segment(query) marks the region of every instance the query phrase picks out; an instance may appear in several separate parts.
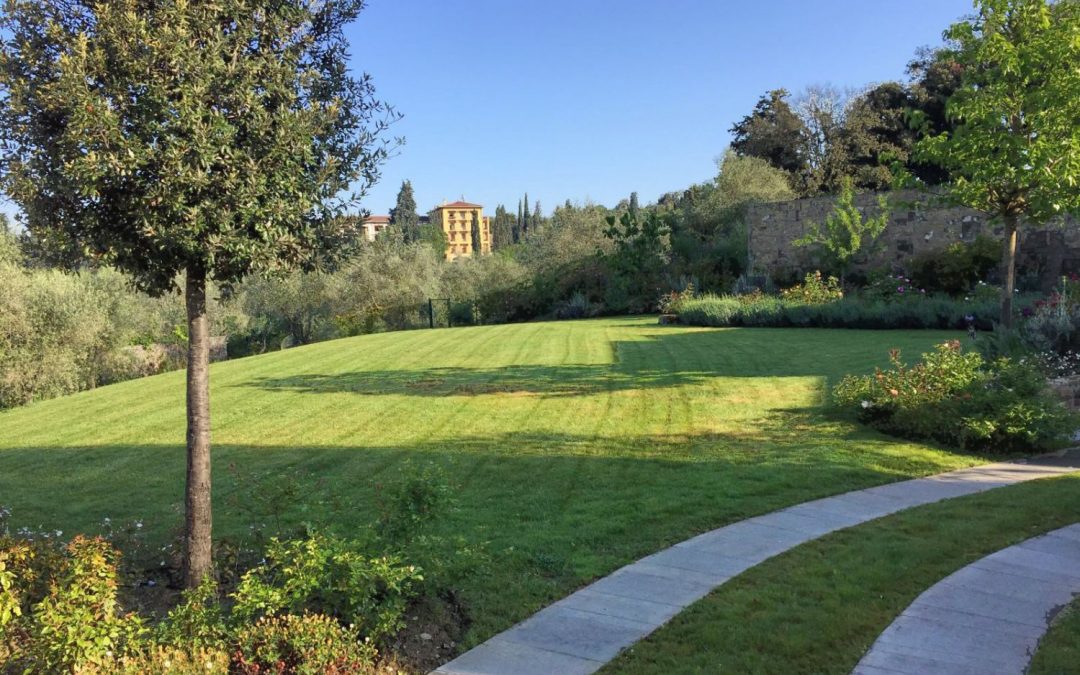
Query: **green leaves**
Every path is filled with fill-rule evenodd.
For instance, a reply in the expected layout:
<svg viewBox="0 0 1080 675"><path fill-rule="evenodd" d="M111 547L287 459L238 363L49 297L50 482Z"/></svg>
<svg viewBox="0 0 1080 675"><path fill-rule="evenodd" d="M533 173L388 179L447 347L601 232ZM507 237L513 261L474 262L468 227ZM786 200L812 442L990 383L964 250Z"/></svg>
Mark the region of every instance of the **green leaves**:
<svg viewBox="0 0 1080 675"><path fill-rule="evenodd" d="M362 8L361 0L264 2L233 0L209 3L121 0L106 3L15 0L0 20L0 31L7 35L0 53L0 85L8 103L0 113L4 188L25 211L28 228L76 260L81 250L132 275L140 288L157 294L173 289L177 273L193 265L204 266L216 281L232 283L251 273L298 266L313 267L327 254L350 188L364 190L376 179L388 145L378 138L397 115L375 97L369 77L349 75L343 28Z"/></svg>
<svg viewBox="0 0 1080 675"><path fill-rule="evenodd" d="M975 18L953 25L945 34L953 44L953 55L963 72L961 88L948 101L947 114L956 124L955 132L927 136L916 145L917 158L947 165L957 177L950 190L957 202L1002 216L1022 216L1030 222L1041 223L1061 213L1080 211L1080 193L1075 188L1080 172L1080 68L1080 4L1073 0L982 0Z"/></svg>
<svg viewBox="0 0 1080 675"><path fill-rule="evenodd" d="M838 264L841 270L845 269L855 255L878 238L887 226L891 211L887 200L883 195L877 198L878 213L875 217L865 218L854 202L854 188L851 178L845 178L835 204L833 213L826 217L824 224L816 223L810 224L806 235L792 242L796 247L819 246L830 254Z"/></svg>

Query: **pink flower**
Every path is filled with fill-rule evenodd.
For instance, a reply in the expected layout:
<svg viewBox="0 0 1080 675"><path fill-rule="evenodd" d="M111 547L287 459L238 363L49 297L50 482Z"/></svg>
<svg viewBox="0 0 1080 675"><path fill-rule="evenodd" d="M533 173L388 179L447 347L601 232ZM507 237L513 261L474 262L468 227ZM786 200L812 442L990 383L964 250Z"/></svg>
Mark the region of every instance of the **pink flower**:
<svg viewBox="0 0 1080 675"><path fill-rule="evenodd" d="M904 286L899 286L897 289L898 293L904 293Z"/></svg>

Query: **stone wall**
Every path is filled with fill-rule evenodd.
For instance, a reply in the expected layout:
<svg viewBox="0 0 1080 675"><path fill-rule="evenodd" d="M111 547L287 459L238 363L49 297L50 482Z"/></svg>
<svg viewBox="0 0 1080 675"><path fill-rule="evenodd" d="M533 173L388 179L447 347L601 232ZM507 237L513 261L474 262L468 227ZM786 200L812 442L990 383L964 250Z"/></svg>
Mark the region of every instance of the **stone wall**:
<svg viewBox="0 0 1080 675"><path fill-rule="evenodd" d="M1075 375L1070 377L1054 379L1049 381L1050 386L1065 402L1067 407L1075 411L1080 411L1080 375Z"/></svg>
<svg viewBox="0 0 1080 675"><path fill-rule="evenodd" d="M981 234L1001 239L1004 227L1000 222L991 222L985 213L966 208L943 205L939 197L917 191L896 191L888 194L892 208L891 218L874 251L861 268L888 268L899 272L906 271L906 261L921 253L940 249L954 242L970 242ZM835 197L826 196L778 203L752 205L747 214L750 265L752 270L773 275L789 275L804 271L811 263L808 249L791 246L791 242L805 235L811 223L823 223L834 207ZM1064 273L1080 273L1080 224L1072 217L1042 228L1032 229L1022 226L1018 253L1021 275L1048 291ZM877 194L857 194L855 204L864 214L875 215Z"/></svg>

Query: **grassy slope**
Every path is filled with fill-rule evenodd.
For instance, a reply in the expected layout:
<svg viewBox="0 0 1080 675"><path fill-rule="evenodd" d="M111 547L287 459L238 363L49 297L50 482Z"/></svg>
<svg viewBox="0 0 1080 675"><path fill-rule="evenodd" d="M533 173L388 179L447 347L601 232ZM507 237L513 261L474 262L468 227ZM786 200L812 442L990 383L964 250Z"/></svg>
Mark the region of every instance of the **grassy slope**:
<svg viewBox="0 0 1080 675"><path fill-rule="evenodd" d="M232 498L265 480L269 493L291 485L299 497L284 516L294 522L328 516L319 504L336 501L345 508L331 513L336 527L346 534L372 521L374 488L408 458L423 458L444 466L458 487L460 507L441 528L487 544L496 561L488 575L473 581L463 594L474 620L469 642L482 639L600 574L700 531L807 499L980 461L828 420L820 412L824 381L885 363L887 348L900 347L914 355L951 333L744 329L724 330L656 326L653 319L614 319L393 333L334 341L212 367L216 534L241 534L256 516L231 507ZM148 530L161 537L179 524L184 470L183 373L171 373L0 413L0 503L15 508L15 523L92 532L103 517L146 520Z"/></svg>
<svg viewBox="0 0 1080 675"><path fill-rule="evenodd" d="M921 507L839 532L806 544L751 569L725 584L607 666L604 673L849 673L880 633L923 591L952 572L991 553L1043 533L1076 522L1080 511L1080 474L1042 480ZM1074 658L1068 668L1061 668L1075 651L1075 621L1064 621L1037 653L1038 673L1076 673L1080 667Z"/></svg>

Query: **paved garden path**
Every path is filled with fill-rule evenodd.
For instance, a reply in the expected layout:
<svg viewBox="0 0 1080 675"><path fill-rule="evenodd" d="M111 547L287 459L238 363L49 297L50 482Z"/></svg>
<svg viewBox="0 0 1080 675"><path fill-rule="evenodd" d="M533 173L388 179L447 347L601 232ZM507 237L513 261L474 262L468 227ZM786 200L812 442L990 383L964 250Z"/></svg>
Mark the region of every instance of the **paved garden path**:
<svg viewBox="0 0 1080 675"><path fill-rule="evenodd" d="M1080 470L1080 450L1023 461L992 464L875 487L809 502L729 525L700 535L632 563L549 606L434 671L439 675L571 675L595 672L616 655L731 578L765 560L828 533L872 520L912 507L1026 481Z"/></svg>
<svg viewBox="0 0 1080 675"><path fill-rule="evenodd" d="M1080 593L1080 527L1078 523L999 551L955 572L923 593L884 631L854 670L857 675L923 674L928 673L958 675L989 673L1023 675L1040 640L1055 613Z"/></svg>

